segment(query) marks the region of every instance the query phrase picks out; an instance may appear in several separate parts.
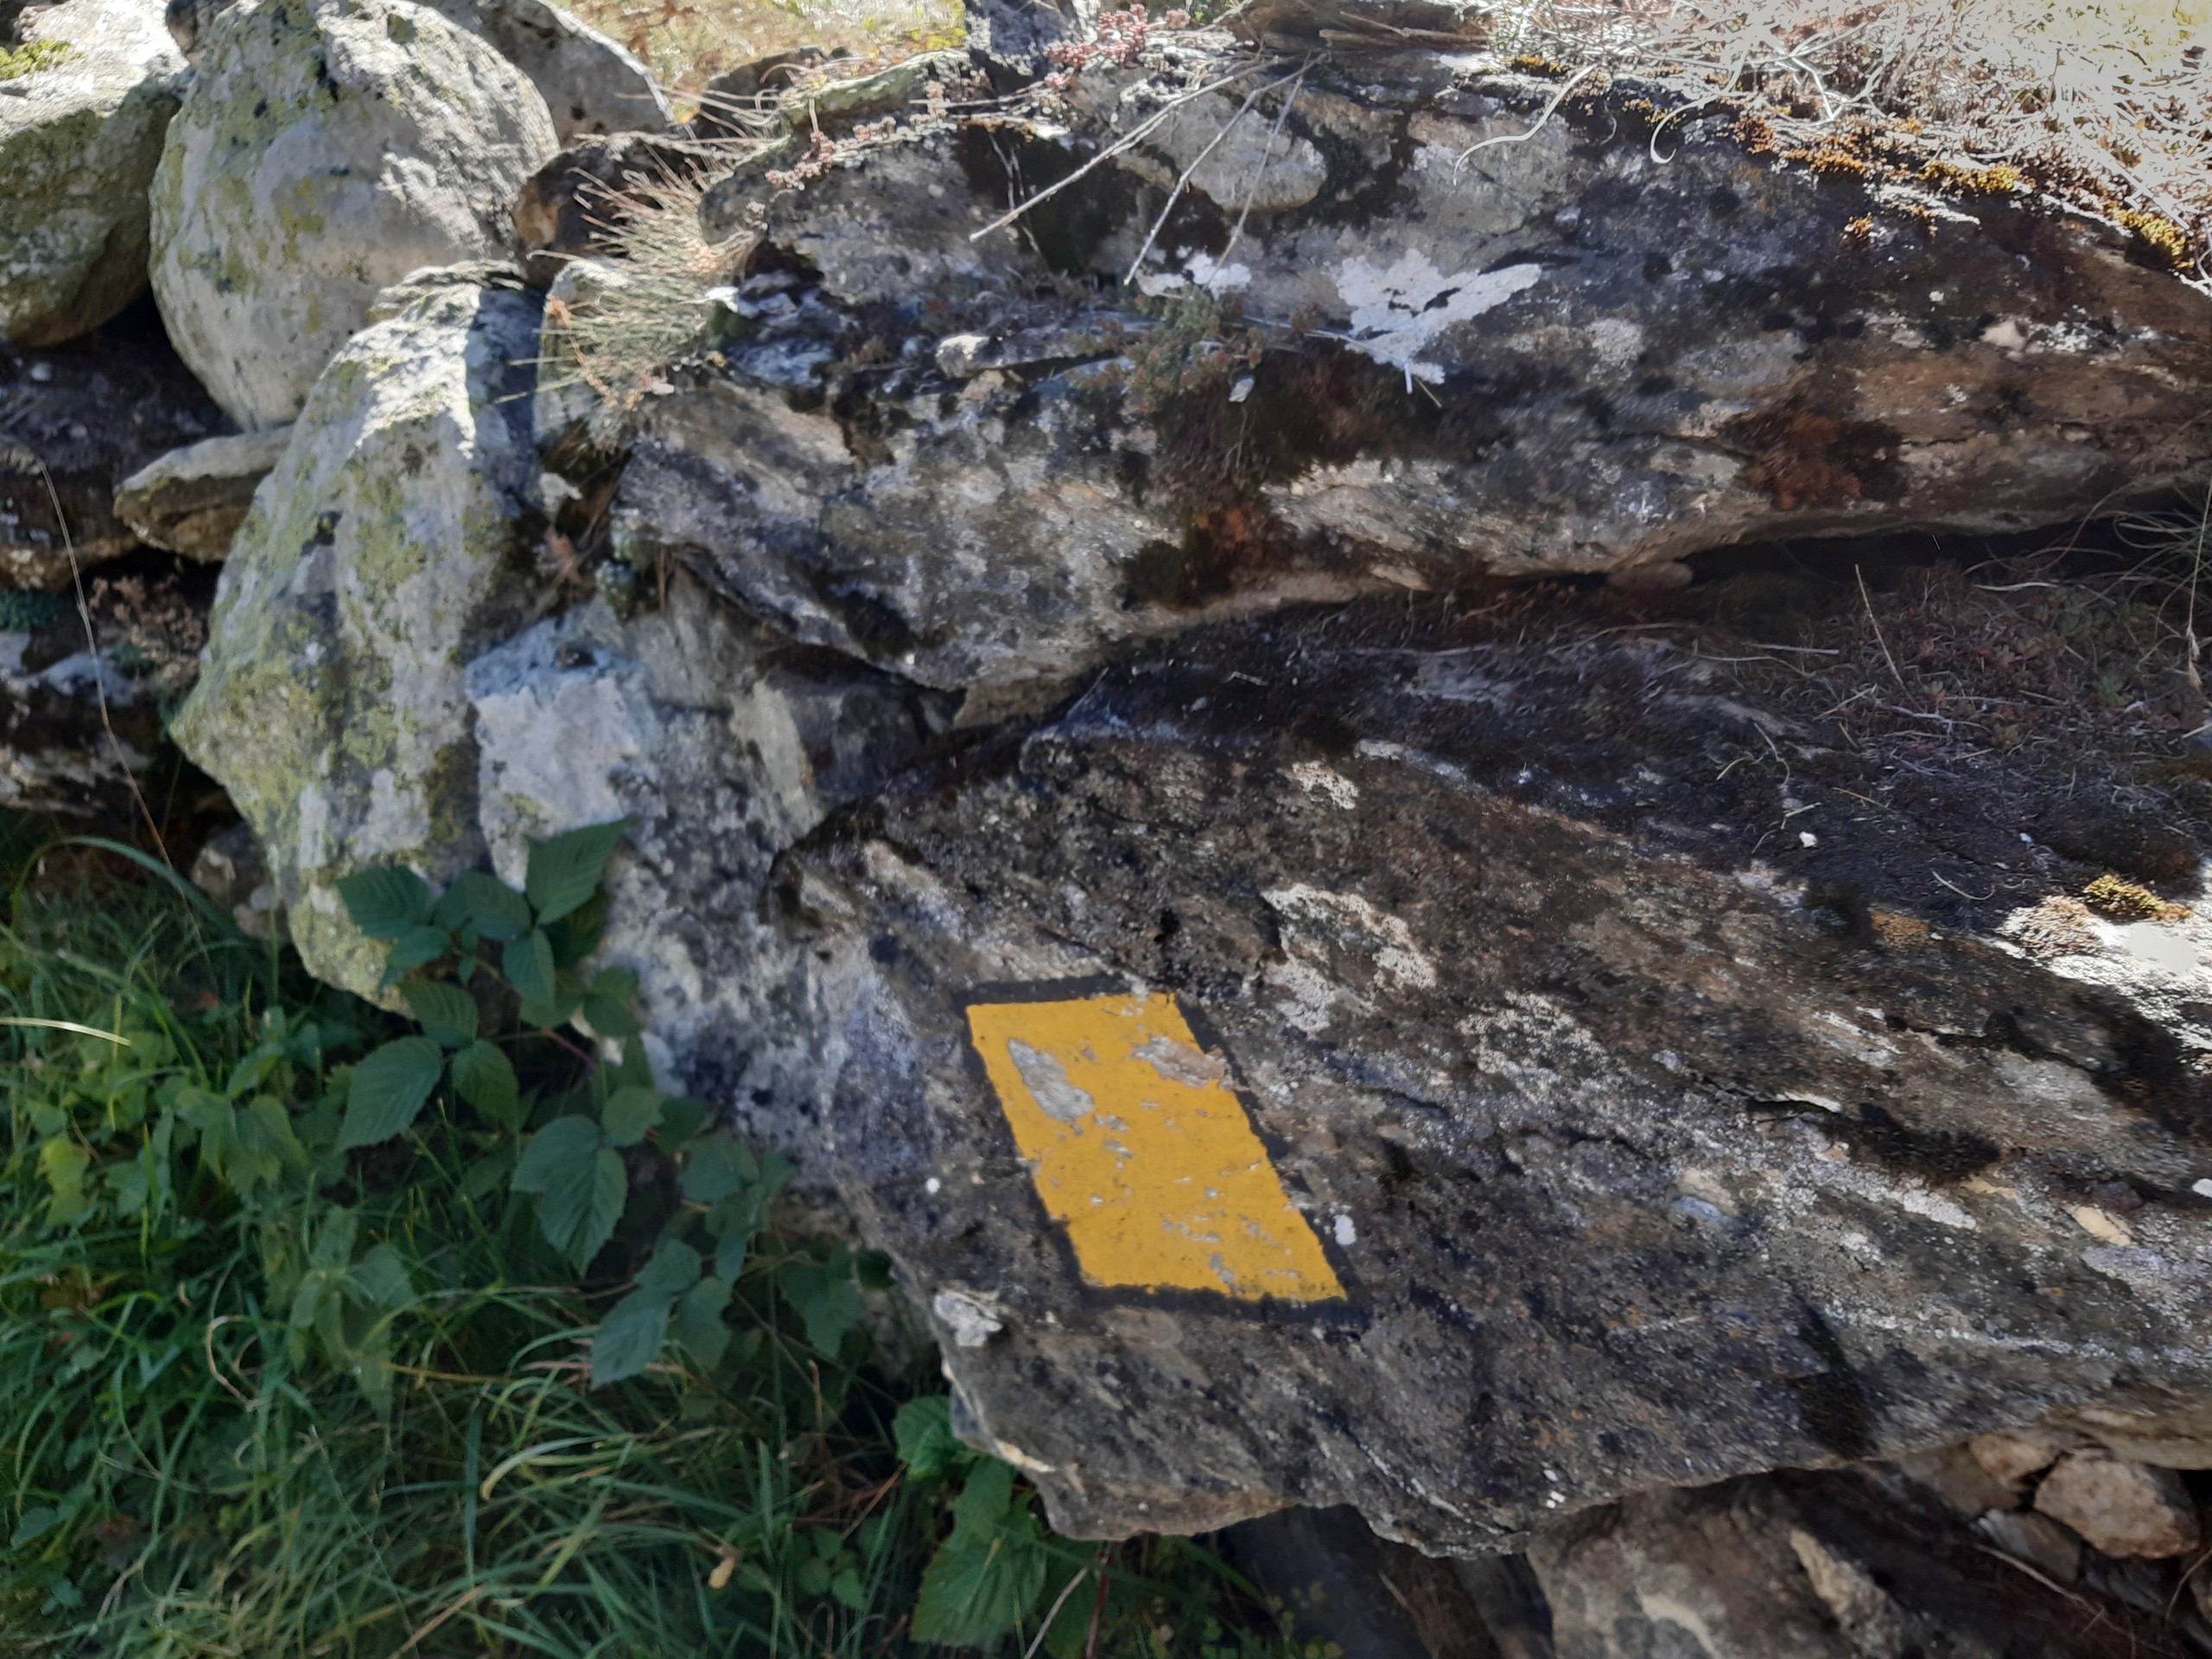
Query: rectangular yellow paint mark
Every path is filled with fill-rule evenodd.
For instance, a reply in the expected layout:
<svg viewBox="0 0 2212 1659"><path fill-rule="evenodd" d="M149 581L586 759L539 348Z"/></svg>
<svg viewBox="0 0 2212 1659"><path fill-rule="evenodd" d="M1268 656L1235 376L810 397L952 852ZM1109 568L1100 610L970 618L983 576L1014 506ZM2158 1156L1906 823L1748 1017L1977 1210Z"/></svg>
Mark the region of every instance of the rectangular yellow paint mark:
<svg viewBox="0 0 2212 1659"><path fill-rule="evenodd" d="M970 1035L1048 1212L1067 1229L1085 1280L1098 1286L1208 1290L1248 1300L1325 1300L1344 1294L1309 1224L1292 1205L1218 1058L1205 1054L1172 995L1151 993L969 1006Z"/></svg>

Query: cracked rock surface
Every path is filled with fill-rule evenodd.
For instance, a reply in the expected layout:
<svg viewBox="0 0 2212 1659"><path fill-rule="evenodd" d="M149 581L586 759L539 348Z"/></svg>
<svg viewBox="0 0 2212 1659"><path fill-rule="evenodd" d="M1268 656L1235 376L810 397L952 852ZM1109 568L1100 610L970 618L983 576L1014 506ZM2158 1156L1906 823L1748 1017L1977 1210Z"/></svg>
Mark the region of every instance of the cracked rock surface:
<svg viewBox="0 0 2212 1659"><path fill-rule="evenodd" d="M946 1356L981 1439L1030 1471L1077 1535L1214 1526L1291 1503L1356 1504L1382 1532L1451 1552L1515 1548L1545 1522L1638 1490L1917 1451L2082 1403L2150 1412L2212 1385L2201 1296L2212 1271L2208 1011L2086 982L1975 933L1955 890L1997 903L2053 875L2015 830L2061 804L2024 777L2002 822L1963 784L1896 794L1878 831L1778 840L1774 779L1730 760L1764 753L1769 711L1707 694L1631 640L1516 646L1443 613L1388 606L1209 631L1109 671L1064 715L911 776L793 855L784 906L836 951L842 1069L827 1122L838 1185L944 1326ZM1253 1303L1235 1281L1158 1293L1085 1255L1015 1117L970 1005L1172 995L1243 1106L1342 1294ZM1810 732L1777 728L1797 791L1853 781L1858 763ZM1060 1110L1018 1052L1024 1084L1073 1137L1123 1132L1077 1098ZM953 1328L942 1291L988 1305L993 1327ZM2172 927L2201 975L2206 941L2194 920Z"/></svg>

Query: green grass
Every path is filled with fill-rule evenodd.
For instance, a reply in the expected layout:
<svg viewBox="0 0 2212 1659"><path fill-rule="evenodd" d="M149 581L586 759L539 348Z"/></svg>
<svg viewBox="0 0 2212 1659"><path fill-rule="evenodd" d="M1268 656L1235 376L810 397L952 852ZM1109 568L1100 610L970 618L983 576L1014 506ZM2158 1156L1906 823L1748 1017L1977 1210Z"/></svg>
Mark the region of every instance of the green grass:
<svg viewBox="0 0 2212 1659"><path fill-rule="evenodd" d="M410 1023L313 984L287 955L244 939L179 885L79 852L79 871L16 893L0 940L0 1083L8 1098L0 1196L0 1651L113 1656L842 1656L918 1654L934 1639L1021 1656L1057 1606L1040 1652L1249 1659L1303 1653L1274 1613L1203 1547L1150 1539L1103 1551L1051 1535L1013 1471L953 1441L931 1364L876 1258L773 1224L776 1171L635 1081L523 1020L493 970L470 976L486 1038L512 1059L518 1096L462 1090L447 1060L403 1129L363 1140L365 1058L427 1041ZM564 1238L514 1173L550 1126L620 1142L643 1113L659 1121L620 1147L627 1196L601 1237ZM409 977L429 1038L467 1057L430 983L457 985L464 953L453 952ZM526 902L544 931L563 927L557 871ZM9 824L10 861L29 868L37 843ZM503 948L467 939L467 959L497 963ZM486 916L525 902L476 889Z"/></svg>

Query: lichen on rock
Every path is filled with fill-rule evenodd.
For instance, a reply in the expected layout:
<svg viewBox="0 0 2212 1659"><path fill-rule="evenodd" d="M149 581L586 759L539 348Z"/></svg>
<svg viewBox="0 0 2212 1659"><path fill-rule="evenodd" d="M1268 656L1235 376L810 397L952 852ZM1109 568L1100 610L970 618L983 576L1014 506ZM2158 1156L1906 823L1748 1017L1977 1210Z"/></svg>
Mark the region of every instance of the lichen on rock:
<svg viewBox="0 0 2212 1659"><path fill-rule="evenodd" d="M383 955L352 926L332 884L353 868L398 861L443 880L482 855L473 810L477 759L463 677L467 657L515 629L526 612L524 518L540 477L526 411L539 308L536 296L474 286L433 289L350 340L315 384L277 465L238 533L222 577L201 680L175 724L179 746L226 787L261 839L304 962L322 978L367 994L377 990Z"/></svg>
<svg viewBox="0 0 2212 1659"><path fill-rule="evenodd" d="M412 0L242 0L211 23L196 77L168 136L152 194L155 289L175 347L235 421L252 429L280 424L296 415L309 387L385 285L417 268L506 255L515 247L511 207L526 180L556 149L552 124L538 91L488 44Z"/></svg>
<svg viewBox="0 0 2212 1659"><path fill-rule="evenodd" d="M164 133L188 79L184 61L163 27L159 0L67 0L25 16L26 44L8 54L7 94L0 99L0 339L22 348L48 346L86 334L122 310L146 285L149 237L146 192L161 156Z"/></svg>

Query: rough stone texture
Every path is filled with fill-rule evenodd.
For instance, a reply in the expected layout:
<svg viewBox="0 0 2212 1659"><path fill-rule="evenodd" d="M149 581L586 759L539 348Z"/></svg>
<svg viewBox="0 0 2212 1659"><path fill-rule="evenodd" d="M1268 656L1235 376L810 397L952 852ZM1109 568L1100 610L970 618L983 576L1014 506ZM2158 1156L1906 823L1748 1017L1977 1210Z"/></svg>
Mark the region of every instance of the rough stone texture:
<svg viewBox="0 0 2212 1659"><path fill-rule="evenodd" d="M2110 1555L2158 1558L2182 1554L2196 1548L2201 1534L2194 1504L2179 1478L2171 1471L2122 1460L2100 1452L2076 1452L2062 1458L2036 1489L2035 1509L2072 1529L2094 1548Z"/></svg>
<svg viewBox="0 0 2212 1659"><path fill-rule="evenodd" d="M72 543L81 571L129 552L139 537L115 512L115 492L123 480L157 454L223 430L229 423L169 346L150 305L141 304L87 336L54 349L18 353L0 348L0 588L57 591L70 586Z"/></svg>
<svg viewBox="0 0 2212 1659"><path fill-rule="evenodd" d="M209 24L200 70L168 135L153 195L154 285L176 349L239 425L262 429L293 419L313 383L383 287L416 268L505 255L514 247L510 207L524 181L557 148L543 101L533 86L484 41L407 0L243 0Z"/></svg>
<svg viewBox="0 0 2212 1659"><path fill-rule="evenodd" d="M2088 1659L2195 1652L2155 1610L2043 1581L2006 1561L1974 1534L1929 1518L1897 1499L1878 1474L1790 1475L1728 1483L1698 1491L1655 1491L1577 1518L1531 1551L1529 1559L1548 1607L1550 1627L1541 1659L1904 1659L1933 1653L1975 1659L2062 1654Z"/></svg>
<svg viewBox="0 0 2212 1659"><path fill-rule="evenodd" d="M105 829L131 823L130 778L152 766L162 732L158 702L140 693L111 660L84 649L81 629L73 609L46 629L0 629L0 806L49 814L82 826ZM108 701L105 720L99 701L103 690Z"/></svg>
<svg viewBox="0 0 2212 1659"><path fill-rule="evenodd" d="M2013 1558L2027 1562L2061 1584L2075 1583L2080 1574L2082 1548L2079 1539L2063 1527L2039 1514L1995 1509L1980 1518L1976 1529Z"/></svg>
<svg viewBox="0 0 2212 1659"><path fill-rule="evenodd" d="M318 976L361 991L375 988L383 953L353 930L331 883L367 863L405 861L441 880L478 861L484 849L471 817L477 757L463 677L469 656L513 632L527 615L528 596L514 576L526 539L521 517L535 500L539 474L526 412L539 309L534 295L454 286L431 289L349 341L315 386L279 464L257 494L224 568L200 682L175 722L179 747L225 785L260 840L304 963Z"/></svg>
<svg viewBox="0 0 2212 1659"><path fill-rule="evenodd" d="M2021 1491L2066 1452L2081 1442L2074 1436L2045 1431L1977 1435L1967 1446L1975 1463L2011 1491Z"/></svg>
<svg viewBox="0 0 2212 1659"><path fill-rule="evenodd" d="M164 134L188 79L187 66L164 27L158 0L67 0L26 16L22 31L25 41L66 46L60 60L4 83L0 104L0 339L23 348L48 346L87 333L121 311L146 285L148 253L147 188L160 158Z"/></svg>
<svg viewBox="0 0 2212 1659"><path fill-rule="evenodd" d="M189 874L194 885L248 938L264 941L282 931L281 902L251 826L240 823L207 841L194 858Z"/></svg>
<svg viewBox="0 0 2212 1659"><path fill-rule="evenodd" d="M810 1005L810 953L782 936L760 901L773 859L836 807L868 795L915 756L945 711L912 688L822 652L808 651L743 620L679 575L664 608L643 611L626 625L596 602L540 623L468 664L466 677L478 752L474 820L497 870L519 883L531 837L626 815L633 820L625 854L615 861L604 958L638 969L652 1054L673 1082L715 1101L758 1139L803 1159L821 1135L810 1106L828 1092Z"/></svg>
<svg viewBox="0 0 2212 1659"><path fill-rule="evenodd" d="M224 560L252 501L255 488L280 460L290 435L289 425L258 432L209 438L163 454L126 478L116 491L113 513L146 543L209 563Z"/></svg>
<svg viewBox="0 0 2212 1659"><path fill-rule="evenodd" d="M75 595L0 590L0 806L53 816L78 831L136 837L146 823L138 792L161 799L171 791L177 755L163 741L166 717L193 682L213 587L203 572L175 569L165 556L148 552L87 577L81 611Z"/></svg>
<svg viewBox="0 0 2212 1659"><path fill-rule="evenodd" d="M2212 1470L2212 1404L2201 1402L2159 1414L2135 1414L2092 1405L2067 1414L2066 1424L2101 1443L2115 1455L2135 1463L2176 1470Z"/></svg>
<svg viewBox="0 0 2212 1659"><path fill-rule="evenodd" d="M624 47L548 0L427 0L428 4L459 27L481 37L527 77L543 99L557 138L563 145L581 136L666 129L675 119L667 99L643 62Z"/></svg>
<svg viewBox="0 0 2212 1659"><path fill-rule="evenodd" d="M1620 570L1733 542L1936 527L1998 531L2062 521L2203 474L2212 441L2199 415L2212 372L2212 300L2137 258L2125 237L2027 200L1986 194L1912 204L1745 150L1719 114L1669 123L1670 160L1651 159L1628 89L1562 110L1529 139L1455 159L1478 141L1524 132L1554 86L1409 56L1308 73L1268 165L1233 166L1281 113L1263 99L1192 178L1144 263L1141 286L1188 305L1146 337L1065 281L1127 272L1177 179L1236 112L1239 90L1198 101L1005 231L971 239L1010 200L1061 179L1154 105L1142 87L1086 75L1068 131L938 123L766 201L770 245L818 273L823 315L809 361L785 338L768 359L693 370L648 410L626 497L733 597L791 628L933 684L1001 685L1085 668L1128 644L1214 615L1332 594L1450 588L1478 575ZM1062 342L1056 353L963 379L935 365L938 338L1043 329ZM721 237L766 188L743 180L710 196L702 221ZM1065 479L1065 509L1037 510ZM1242 315L1214 312L1208 283Z"/></svg>
<svg viewBox="0 0 2212 1659"><path fill-rule="evenodd" d="M784 904L840 953L849 1001L828 1155L868 1234L893 1254L918 1300L987 1298L1001 1332L945 1353L979 1434L1034 1472L1060 1524L1079 1535L1214 1524L1289 1502L1357 1504L1382 1531L1449 1550L1499 1548L1543 1519L1646 1487L1938 1446L2082 1402L2152 1413L2212 1386L2201 1296L2212 1270L2212 1208L2190 1189L2210 1163L2201 965L2122 995L1981 941L1958 887L2004 907L2079 875L2020 840L2063 807L2065 780L1996 800L1961 779L1917 779L1869 830L1780 842L1764 730L1788 749L1792 791L1885 788L1866 761L1631 643L1511 643L1439 608L1383 605L1350 614L1217 630L1106 672L1061 719L917 775L797 861ZM1346 1300L1257 1315L1227 1296L1089 1287L1045 1212L968 1043L963 1005L1002 987L1171 989L1209 1033L1300 1207L1332 1249ZM2123 1244L2082 1223L2082 1192L2107 1179L2145 1197ZM2174 929L2189 961L2212 940L2195 919Z"/></svg>

